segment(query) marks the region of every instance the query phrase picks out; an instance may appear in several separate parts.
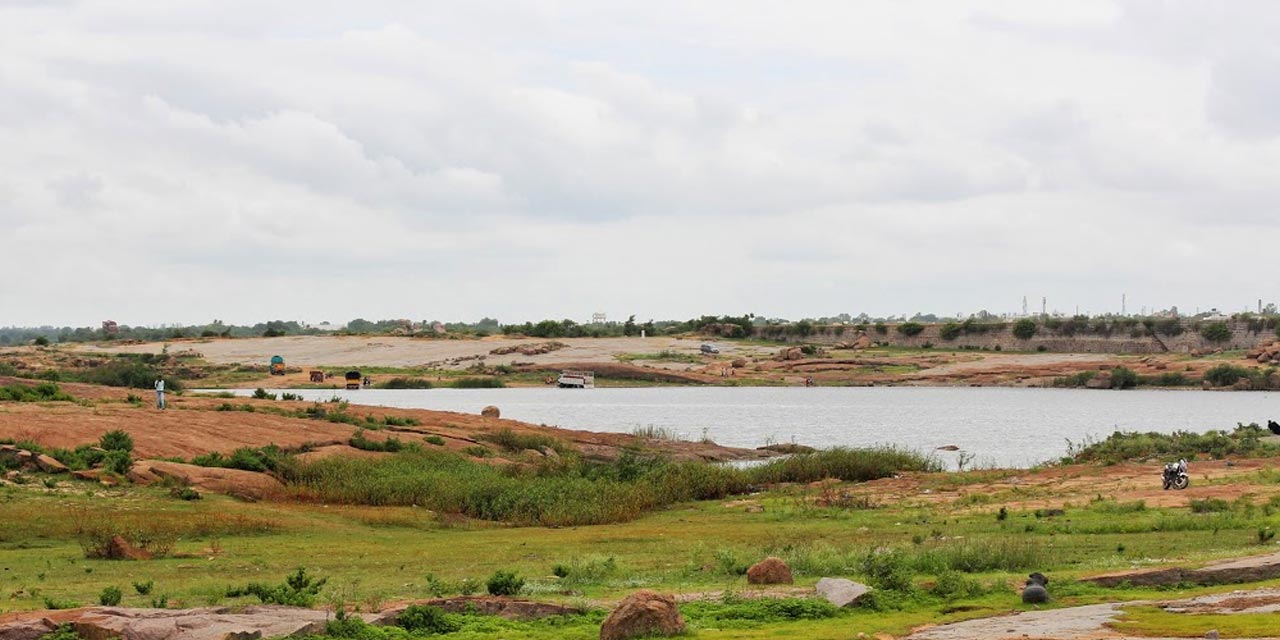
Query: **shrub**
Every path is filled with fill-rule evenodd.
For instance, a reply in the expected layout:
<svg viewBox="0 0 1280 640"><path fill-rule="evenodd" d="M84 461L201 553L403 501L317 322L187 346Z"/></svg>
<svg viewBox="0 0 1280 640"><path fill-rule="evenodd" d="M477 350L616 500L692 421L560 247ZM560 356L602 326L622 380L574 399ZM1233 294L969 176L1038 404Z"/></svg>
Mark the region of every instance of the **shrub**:
<svg viewBox="0 0 1280 640"><path fill-rule="evenodd" d="M459 389L492 388L503 388L507 385L501 380L496 378L472 377L464 377L453 381L451 387Z"/></svg>
<svg viewBox="0 0 1280 640"><path fill-rule="evenodd" d="M34 386L30 386L18 384L0 387L0 401L27 402L74 401L73 397L61 391L57 384L50 382L45 382Z"/></svg>
<svg viewBox="0 0 1280 640"><path fill-rule="evenodd" d="M880 335L884 335L888 333L888 328L886 324L882 322L877 322L874 326L875 332Z"/></svg>
<svg viewBox="0 0 1280 640"><path fill-rule="evenodd" d="M429 435L424 438L424 441L430 444L438 446L443 446L447 443L444 438L438 435Z"/></svg>
<svg viewBox="0 0 1280 640"><path fill-rule="evenodd" d="M1016 338L1024 340L1029 339L1035 335L1037 331L1037 325L1033 320L1024 318L1015 322L1012 329L1012 333Z"/></svg>
<svg viewBox="0 0 1280 640"><path fill-rule="evenodd" d="M1232 333L1226 322L1213 322L1202 327L1200 332L1202 337L1208 341L1218 343L1225 342L1231 339Z"/></svg>
<svg viewBox="0 0 1280 640"><path fill-rule="evenodd" d="M394 437L389 437L381 441L368 439L364 435L364 429L358 429L350 438L348 442L352 447L366 451L385 452L397 452L406 448L405 443Z"/></svg>
<svg viewBox="0 0 1280 640"><path fill-rule="evenodd" d="M1127 367L1120 366L1112 369L1111 386L1112 389L1127 389L1135 387L1138 381L1138 377L1136 373Z"/></svg>
<svg viewBox="0 0 1280 640"><path fill-rule="evenodd" d="M943 325L939 330L939 334L942 339L950 341L960 336L962 332L962 326L958 323L950 322Z"/></svg>
<svg viewBox="0 0 1280 640"><path fill-rule="evenodd" d="M160 370L140 359L132 358L125 358L112 361L77 374L76 378L81 381L109 386L151 389L156 379L165 378L166 390L179 391L182 387L180 380L164 377Z"/></svg>
<svg viewBox="0 0 1280 640"><path fill-rule="evenodd" d="M258 387L260 388L256 388L252 395L253 399L277 400L277 395L275 394L266 392L264 388Z"/></svg>
<svg viewBox="0 0 1280 640"><path fill-rule="evenodd" d="M1204 379L1209 381L1215 386L1230 386L1241 380L1249 377L1250 371L1246 368L1224 363L1216 366L1206 371L1204 375Z"/></svg>
<svg viewBox="0 0 1280 640"><path fill-rule="evenodd" d="M108 471L115 474L122 475L126 475L133 465L133 461L129 452L120 450L113 450L106 453L102 459L103 467Z"/></svg>
<svg viewBox="0 0 1280 640"><path fill-rule="evenodd" d="M397 616L396 625L412 632L427 634L445 634L454 632L459 630L462 626L448 617L440 607L417 605L410 605Z"/></svg>
<svg viewBox="0 0 1280 640"><path fill-rule="evenodd" d="M288 392L282 392L280 396L281 400L290 401L300 401L304 398L299 394Z"/></svg>
<svg viewBox="0 0 1280 640"><path fill-rule="evenodd" d="M191 464L204 467L227 468L258 472L278 471L287 456L276 444L258 448L243 447L236 449L229 457L217 452L213 452L195 457L191 460Z"/></svg>
<svg viewBox="0 0 1280 640"><path fill-rule="evenodd" d="M984 591L983 586L977 581L967 577L958 571L946 570L939 574L935 583L929 591L934 595L948 601L966 597L975 597L981 595Z"/></svg>
<svg viewBox="0 0 1280 640"><path fill-rule="evenodd" d="M508 452L517 452L529 449L541 451L544 447L551 449L562 455L573 453L572 449L562 441L547 435L537 434L516 433L509 428L504 428L495 432L481 434L477 436L477 440L492 442Z"/></svg>
<svg viewBox="0 0 1280 640"><path fill-rule="evenodd" d="M64 623L57 626L55 630L42 636L39 640L83 640L71 623Z"/></svg>
<svg viewBox="0 0 1280 640"><path fill-rule="evenodd" d="M115 586L108 586L102 590L99 596L99 603L103 606L114 607L120 604L123 595L121 589Z"/></svg>
<svg viewBox="0 0 1280 640"><path fill-rule="evenodd" d="M897 326L896 329L899 333L905 336L910 337L917 335L923 331L925 327L922 324L914 322L905 322Z"/></svg>
<svg viewBox="0 0 1280 640"><path fill-rule="evenodd" d="M868 553L863 559L861 565L861 571L867 578L871 586L877 589L907 593L914 591L913 572L904 554L897 551L888 551L878 550Z"/></svg>
<svg viewBox="0 0 1280 640"><path fill-rule="evenodd" d="M134 448L134 442L131 436L126 432L122 430L114 430L104 433L99 440L99 447L109 452L114 451L132 452Z"/></svg>
<svg viewBox="0 0 1280 640"><path fill-rule="evenodd" d="M136 592L140 595L149 595L152 591L154 587L154 581L149 579L145 582L133 582L132 585Z"/></svg>
<svg viewBox="0 0 1280 640"><path fill-rule="evenodd" d="M300 607L310 607L314 603L315 597L326 582L328 578L315 579L307 574L304 568L298 568L296 572L287 576L284 583L277 585L264 585L260 583L251 583L243 587L226 590L225 597L239 597L249 595L255 595L263 604L276 604Z"/></svg>
<svg viewBox="0 0 1280 640"><path fill-rule="evenodd" d="M396 377L376 386L386 389L431 389L433 386L432 382L423 378Z"/></svg>
<svg viewBox="0 0 1280 640"><path fill-rule="evenodd" d="M513 596L518 595L525 585L525 581L514 572L501 570L496 570L488 579L486 583L487 590L490 595L499 596Z"/></svg>
<svg viewBox="0 0 1280 640"><path fill-rule="evenodd" d="M1203 513L1226 512L1231 510L1231 504L1225 500L1218 498L1193 499L1190 499L1188 505L1192 513Z"/></svg>

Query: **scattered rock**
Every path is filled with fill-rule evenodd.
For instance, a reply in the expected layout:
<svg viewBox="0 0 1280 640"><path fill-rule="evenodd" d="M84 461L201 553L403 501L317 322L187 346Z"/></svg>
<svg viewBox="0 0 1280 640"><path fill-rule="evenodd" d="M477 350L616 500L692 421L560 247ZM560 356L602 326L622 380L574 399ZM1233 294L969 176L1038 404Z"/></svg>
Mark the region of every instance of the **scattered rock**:
<svg viewBox="0 0 1280 640"><path fill-rule="evenodd" d="M1047 589L1048 578L1038 572L1029 575L1021 595L1023 603L1038 604L1047 603L1049 600Z"/></svg>
<svg viewBox="0 0 1280 640"><path fill-rule="evenodd" d="M42 471L46 473L65 473L69 472L69 468L57 460L47 455L41 454L35 456L34 461L36 466Z"/></svg>
<svg viewBox="0 0 1280 640"><path fill-rule="evenodd" d="M819 580L815 586L817 594L837 607L846 607L854 604L871 591L870 587L850 580L839 578L830 578L824 577Z"/></svg>
<svg viewBox="0 0 1280 640"><path fill-rule="evenodd" d="M532 356L546 354L567 347L567 345L560 342L552 341L540 343L514 345L492 349L489 353L492 355L506 355L516 353L527 356Z"/></svg>
<svg viewBox="0 0 1280 640"><path fill-rule="evenodd" d="M55 629L55 625L50 624L43 620L30 620L0 626L0 640L38 640Z"/></svg>
<svg viewBox="0 0 1280 640"><path fill-rule="evenodd" d="M121 536L117 535L112 537L103 550L103 556L106 559L121 560L150 560L154 557L151 552L134 546Z"/></svg>
<svg viewBox="0 0 1280 640"><path fill-rule="evenodd" d="M600 633L600 640L627 640L633 638L655 636L671 636L683 633L685 629L685 621L678 611L674 597L647 590L640 590L628 596L611 612L602 625Z"/></svg>
<svg viewBox="0 0 1280 640"><path fill-rule="evenodd" d="M448 613L464 613L470 611L483 615L496 616L517 620L528 620L581 613L581 609L565 605L537 602L522 599L488 596L462 596L449 598L440 598L417 601L382 611L370 623L377 625L394 625L400 615L409 604L414 604L438 607Z"/></svg>
<svg viewBox="0 0 1280 640"><path fill-rule="evenodd" d="M480 415L484 417L493 418L500 418L500 410L497 406L490 405L483 408Z"/></svg>
<svg viewBox="0 0 1280 640"><path fill-rule="evenodd" d="M747 572L747 578L748 584L794 584L794 579L789 566L782 560L776 557L769 557L751 566Z"/></svg>
<svg viewBox="0 0 1280 640"><path fill-rule="evenodd" d="M959 451L960 447L956 445L946 445L937 447L937 450L944 451Z"/></svg>

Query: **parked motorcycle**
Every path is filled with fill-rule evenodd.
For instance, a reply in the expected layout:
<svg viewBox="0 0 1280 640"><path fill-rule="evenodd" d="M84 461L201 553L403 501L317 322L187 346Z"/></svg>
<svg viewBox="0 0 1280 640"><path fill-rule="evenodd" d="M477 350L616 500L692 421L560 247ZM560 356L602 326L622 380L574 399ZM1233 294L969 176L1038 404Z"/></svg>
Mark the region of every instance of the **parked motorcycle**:
<svg viewBox="0 0 1280 640"><path fill-rule="evenodd" d="M1185 459L1180 459L1179 462L1166 464L1163 470L1163 487L1166 491L1171 488L1178 490L1186 489L1189 484L1189 478L1187 470L1187 463Z"/></svg>

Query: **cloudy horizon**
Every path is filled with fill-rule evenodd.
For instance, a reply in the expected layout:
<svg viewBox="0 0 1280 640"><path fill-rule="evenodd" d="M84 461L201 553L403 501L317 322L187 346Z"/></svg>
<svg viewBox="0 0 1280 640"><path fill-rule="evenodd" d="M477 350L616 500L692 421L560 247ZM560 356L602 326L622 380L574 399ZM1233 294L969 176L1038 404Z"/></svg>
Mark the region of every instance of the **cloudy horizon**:
<svg viewBox="0 0 1280 640"><path fill-rule="evenodd" d="M1031 307L1097 313L1160 308L1241 310L1275 301L1280 190L1280 6L1264 2L843 2L449 3L160 2L0 0L0 255L0 326L88 325L110 318L129 325L392 318L524 321L550 317L668 319L727 313L787 317L1019 311L1025 295Z"/></svg>

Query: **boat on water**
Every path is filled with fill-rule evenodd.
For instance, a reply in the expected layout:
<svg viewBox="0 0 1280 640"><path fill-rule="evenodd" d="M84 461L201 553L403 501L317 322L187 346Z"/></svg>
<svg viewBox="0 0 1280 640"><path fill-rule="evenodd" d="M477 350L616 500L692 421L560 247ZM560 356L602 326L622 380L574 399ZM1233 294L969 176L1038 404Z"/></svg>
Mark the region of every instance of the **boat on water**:
<svg viewBox="0 0 1280 640"><path fill-rule="evenodd" d="M556 381L559 388L580 388L587 389L595 387L594 380L594 372L590 371L572 370L563 370Z"/></svg>

